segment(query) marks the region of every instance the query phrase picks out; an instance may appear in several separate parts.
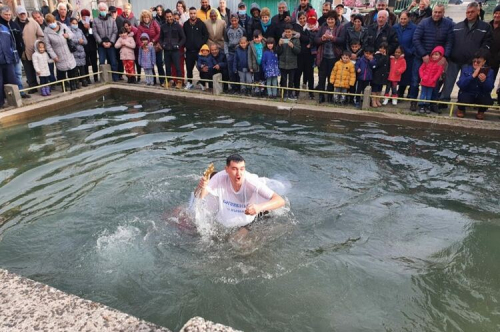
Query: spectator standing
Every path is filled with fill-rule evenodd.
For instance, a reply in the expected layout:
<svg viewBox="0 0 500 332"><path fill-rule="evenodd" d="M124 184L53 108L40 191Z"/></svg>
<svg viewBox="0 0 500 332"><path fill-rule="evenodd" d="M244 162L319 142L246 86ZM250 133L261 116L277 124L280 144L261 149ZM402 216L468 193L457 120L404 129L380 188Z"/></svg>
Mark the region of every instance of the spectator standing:
<svg viewBox="0 0 500 332"><path fill-rule="evenodd" d="M182 27L189 19L189 13L187 9L186 4L184 0L178 0L176 4L176 9L180 16L179 23Z"/></svg>
<svg viewBox="0 0 500 332"><path fill-rule="evenodd" d="M230 19L231 24L227 30L226 28L226 35L225 52L227 57L228 65L228 69L231 82L238 82L238 75L236 70L236 72L232 70L234 66L234 60L236 48L239 44L239 42L243 36L246 36L246 32L239 24L238 14L232 14ZM239 91L239 85L235 84L231 86L232 93Z"/></svg>
<svg viewBox="0 0 500 332"><path fill-rule="evenodd" d="M68 47L68 42L73 36L73 35L69 28L63 23L58 22L53 15L49 14L45 17L48 26L44 31L44 40L47 50L47 51L54 62L57 69L57 79L61 80L75 77L75 72L76 62L74 57ZM70 87L71 91L76 90L76 85L73 79L70 82ZM64 87L67 83L63 83Z"/></svg>
<svg viewBox="0 0 500 332"><path fill-rule="evenodd" d="M351 55L352 60L357 60L357 55L359 54L363 55L362 48L366 45L368 37L367 30L363 25L363 17L358 14L354 16L353 21L353 25L345 28L346 32L345 41L346 39L346 49L350 50L349 49L350 45L351 45L353 40L358 41L361 48L353 53Z"/></svg>
<svg viewBox="0 0 500 332"><path fill-rule="evenodd" d="M264 76L266 80L267 89L267 93L268 97L273 99L277 97L277 88L278 83L277 79L280 74L278 57L274 50L275 48L275 40L272 38L268 38L266 41L266 46L265 50L263 54L262 63L262 67L264 72Z"/></svg>
<svg viewBox="0 0 500 332"><path fill-rule="evenodd" d="M257 83L263 83L264 78L263 74L261 70L261 63L263 52L265 47L265 43L263 39L262 34L259 30L254 30L253 41L249 45L248 57L249 69L253 76L253 81ZM258 95L261 91L259 87L255 87L255 95Z"/></svg>
<svg viewBox="0 0 500 332"><path fill-rule="evenodd" d="M421 21L415 31L413 38L413 45L415 53L412 69L409 96L407 97L414 99L418 98L419 76L419 69L423 62L429 62L431 51L437 46L444 46L444 58L449 58L454 43L453 22L447 18L444 18L445 10L444 5L440 4L436 4L433 9L432 16ZM417 102L413 100L410 104L410 111L417 111ZM437 100L437 89L435 89L431 100ZM431 111L437 111L436 108L431 107Z"/></svg>
<svg viewBox="0 0 500 332"><path fill-rule="evenodd" d="M183 28L178 23L174 21L173 14L168 8L165 13L166 23L161 27L160 36L160 42L164 51L164 56L167 76L171 76L171 65L173 64L177 74L181 74L180 61L180 49L184 47L186 39ZM182 79L173 80L169 77L171 87L176 83L178 84L178 88L182 88L182 81L183 77L179 77ZM168 88L168 78L164 86Z"/></svg>
<svg viewBox="0 0 500 332"><path fill-rule="evenodd" d="M349 89L355 85L356 78L355 65L351 62L350 55L351 57L350 51L344 51L342 55L340 60L336 62L332 71L330 78L330 82L334 87L334 92L340 93L343 95L335 94L334 97L334 103L339 103L344 104L346 101L346 96L344 95Z"/></svg>
<svg viewBox="0 0 500 332"><path fill-rule="evenodd" d="M240 25L245 31L247 39L249 39L252 37L248 35L248 32L250 28L248 28L248 25L251 24L251 20L250 16L246 13L246 9L247 9L246 5L243 1L238 4L238 10L237 15L238 13L239 23Z"/></svg>
<svg viewBox="0 0 500 332"><path fill-rule="evenodd" d="M59 3L57 6L57 12L55 15L56 20L68 26L70 25L70 21L71 15L68 10L67 4L63 3Z"/></svg>
<svg viewBox="0 0 500 332"><path fill-rule="evenodd" d="M18 60L17 52L13 52L16 48L15 42L11 33L10 22L12 13L8 6L0 6L0 109L4 106L5 101L4 84L17 84L15 69L15 64Z"/></svg>
<svg viewBox="0 0 500 332"><path fill-rule="evenodd" d="M294 78L294 87L299 90L300 86L301 76L303 76L305 82L309 83L308 87L309 91L314 89L314 77L313 66L314 62L313 57L311 53L311 49L313 45L314 41L314 32L308 28L307 19L307 15L303 12L298 13L298 23L301 28L299 40L300 40L300 53L298 54L297 63L298 67ZM309 94L310 99L314 99L314 94L310 91ZM296 96L299 97L299 92L295 91Z"/></svg>
<svg viewBox="0 0 500 332"><path fill-rule="evenodd" d="M195 7L191 7L189 10L189 19L183 26L184 33L186 38L185 47L185 56L187 80L186 85L186 89L190 89L193 87L192 82L193 74L193 70L197 62L199 52L202 46L207 43L208 39L208 32L206 26L197 16L197 12Z"/></svg>
<svg viewBox="0 0 500 332"><path fill-rule="evenodd" d="M375 66L373 67L372 88L372 95L376 96L372 98L372 107L381 107L380 98L381 92L384 85L387 85L388 81L389 69L389 58L387 49L388 47L387 43L383 42L379 45L379 50L375 54Z"/></svg>
<svg viewBox="0 0 500 332"><path fill-rule="evenodd" d="M306 12L311 9L313 9L313 7L309 4L309 0L300 0L299 3L299 4L294 10L291 17L292 22L296 22L298 17L298 13L302 11L302 12Z"/></svg>
<svg viewBox="0 0 500 332"><path fill-rule="evenodd" d="M297 57L300 53L301 49L300 38L300 33L293 31L293 27L291 24L287 24L282 38L278 41L277 52L279 60L279 67L281 75L281 79L280 86L283 88L294 88L294 84L295 80L294 76L297 68ZM288 96L288 100L296 101L297 99L294 90L288 90L289 92L284 94Z"/></svg>
<svg viewBox="0 0 500 332"><path fill-rule="evenodd" d="M36 74L38 76L41 86L50 82L50 74L49 63L53 62L48 55L45 48L45 43L40 40L36 40L34 45L35 51L32 57L33 64ZM51 95L51 91L50 86L40 88L41 96L47 96Z"/></svg>
<svg viewBox="0 0 500 332"><path fill-rule="evenodd" d="M278 14L272 17L271 21L272 23L276 28L276 36L282 36L282 35L284 31L284 26L287 24L291 23L291 18L290 13L288 9L287 3L284 1L280 1L278 4Z"/></svg>
<svg viewBox="0 0 500 332"><path fill-rule="evenodd" d="M212 9L210 12L210 19L205 21L204 23L208 32L208 44L215 44L219 46L219 48L224 49L224 39L226 28L226 24L224 20L218 18L216 9Z"/></svg>
<svg viewBox="0 0 500 332"><path fill-rule="evenodd" d="M373 10L368 13L365 17L365 26L370 26L375 23L377 23L378 13L381 11L387 11L388 15L388 22L391 27L397 23L397 19L396 15L388 10L388 0L377 0L376 7L377 8Z"/></svg>
<svg viewBox="0 0 500 332"><path fill-rule="evenodd" d="M335 9L337 12L339 16L339 21L341 25L343 25L349 23L349 20L346 19L344 15L344 8L345 8L343 4L341 3L336 5Z"/></svg>
<svg viewBox="0 0 500 332"><path fill-rule="evenodd" d="M500 62L500 5L495 7L493 15L493 19L490 23L491 28L492 32L492 40L490 52L491 56L489 62L493 71L494 77L496 79L499 68Z"/></svg>
<svg viewBox="0 0 500 332"><path fill-rule="evenodd" d="M37 77L32 61L32 56L35 51L34 46L36 40L43 40L44 36L42 29L36 21L28 17L26 10L23 6L17 6L17 17L15 21L19 26L21 30L24 47L24 52L20 54L21 59L24 69L29 87L33 87L37 86ZM31 93L35 93L37 89L33 89L28 92Z"/></svg>
<svg viewBox="0 0 500 332"><path fill-rule="evenodd" d="M88 43L84 47L86 56L85 71L84 70L85 75L89 74L89 66L91 66L94 74L94 82L98 82L98 75L94 73L98 73L97 58L97 44L92 29L94 22L91 17L89 9L82 9L81 12L81 19L78 23L79 28L83 33ZM86 78L87 84L91 83L90 76Z"/></svg>
<svg viewBox="0 0 500 332"><path fill-rule="evenodd" d="M400 79L399 84L398 93L398 97L404 97L405 92L407 88L411 83L411 79L414 57L415 59L415 49L413 43L413 37L417 27L410 19L407 11L403 11L400 16L399 21L394 27L394 29L397 33L398 41L404 55L407 70L403 73Z"/></svg>
<svg viewBox="0 0 500 332"><path fill-rule="evenodd" d="M263 35L264 39L270 38L274 38L275 40L282 37L282 34L278 36L277 26L272 23L270 10L266 7L263 7L260 14L261 15L260 22L260 29Z"/></svg>
<svg viewBox="0 0 500 332"><path fill-rule="evenodd" d="M121 31L121 29L126 21L130 22L131 24L132 25L136 27L138 24L137 18L134 15L132 11L132 5L129 3L125 3L123 6L123 10L121 14L122 15L117 15L116 20L117 27L118 31Z"/></svg>
<svg viewBox="0 0 500 332"><path fill-rule="evenodd" d="M100 2L98 6L99 14L98 18L94 22L94 26L93 33L98 46L99 61L101 65L107 61L111 66L112 71L118 71L118 66L115 48L113 46L117 38L117 27L115 21L108 12L108 6L104 3ZM118 81L118 74L113 73L112 76L114 82ZM57 68L57 61L56 66Z"/></svg>
<svg viewBox="0 0 500 332"><path fill-rule="evenodd" d="M251 91L251 88L243 84L251 84L253 81L253 77L249 67L248 54L249 54L248 47L249 43L246 37L242 37L238 46L235 51L235 56L233 64L233 69L232 67L233 72L237 72L239 76L239 81L244 85L241 85L241 94L247 95L249 90Z"/></svg>
<svg viewBox="0 0 500 332"><path fill-rule="evenodd" d="M40 11L43 17L47 14L50 13L50 9L48 5L48 1L47 0L43 0L42 3L42 7L41 5Z"/></svg>
<svg viewBox="0 0 500 332"><path fill-rule="evenodd" d="M227 27L231 24L230 23L231 12L229 8L227 8L226 0L219 0L219 6L217 9L219 13L222 20L226 23L226 27Z"/></svg>
<svg viewBox="0 0 500 332"><path fill-rule="evenodd" d="M471 63L475 53L481 49L490 50L492 38L491 26L487 23L479 19L480 8L477 2L472 2L467 5L466 16L465 20L456 24L453 29L455 43L454 44L450 55L450 59L443 88L440 96L440 100L445 101L450 101L450 97L458 75L460 70Z"/></svg>
<svg viewBox="0 0 500 332"><path fill-rule="evenodd" d="M212 57L210 55L210 50L209 45L205 44L201 47L197 62L197 68L199 72L200 79L198 85L203 92L206 88L207 81L212 79L213 73L213 68L215 64ZM211 89L213 84L210 80L209 85Z"/></svg>
<svg viewBox="0 0 500 332"><path fill-rule="evenodd" d="M413 1L410 5L407 11L409 14L410 20L416 25L417 25L424 19L432 16L432 10L429 5L429 0L420 0L418 5L416 1ZM417 7L417 9L412 11L411 10L416 7Z"/></svg>
<svg viewBox="0 0 500 332"><path fill-rule="evenodd" d="M388 17L389 13L385 10L380 10L377 14L377 18L376 23L374 23L367 28L367 43L375 49L373 50L379 50L381 43L387 43L387 56L392 55L398 45L398 40L396 31L392 27L388 22Z"/></svg>
<svg viewBox="0 0 500 332"><path fill-rule="evenodd" d="M159 6L154 7L152 11L152 14L154 19L158 24L159 27L165 23L165 16L164 18L165 11L163 6L161 5L157 5Z"/></svg>
<svg viewBox="0 0 500 332"><path fill-rule="evenodd" d="M260 19L260 15L261 11L260 7L257 3L253 3L251 4L250 15L250 19L248 23L247 24L247 35L251 38L253 38L253 33L256 29L262 32L261 30Z"/></svg>
<svg viewBox="0 0 500 332"><path fill-rule="evenodd" d="M6 19L8 15L9 22L8 26L10 30L11 35L15 41L16 49L16 55L15 72L17 80L17 84L20 90L24 88L22 81L22 65L21 56L25 51L25 47L22 35L21 27L17 23L15 20L11 20L12 14L10 11L5 13ZM22 98L31 98L31 96L25 92L21 92ZM34 93L35 91L30 90Z"/></svg>
<svg viewBox="0 0 500 332"><path fill-rule="evenodd" d="M431 112L429 103L425 101L432 100L432 95L435 88L439 79L444 71L444 66L441 61L440 61L444 54L444 48L441 46L436 46L431 53L429 62L423 62L419 70L419 74L421 81L421 87L422 85L420 100L421 100L419 113L425 113L430 114Z"/></svg>
<svg viewBox="0 0 500 332"><path fill-rule="evenodd" d="M203 22L207 21L210 17L210 13L212 9L210 5L209 4L209 0L201 0L200 7L200 9L196 12L197 18L198 18ZM221 19L220 13L215 9L217 16L218 19Z"/></svg>
<svg viewBox="0 0 500 332"><path fill-rule="evenodd" d="M152 76L153 74L154 67L156 63L156 54L155 50L150 41L149 35L146 33L141 33L139 40L141 44L138 53L138 61L140 68L143 68L146 75L145 79L146 85L150 86L154 84L154 81Z"/></svg>
<svg viewBox="0 0 500 332"><path fill-rule="evenodd" d="M385 98L382 105L387 105L392 91L392 104L397 106L397 99L398 95L397 93L398 83L400 82L402 74L406 72L407 65L406 64L403 48L399 46L394 53L394 55L390 56L390 69L388 79L388 83L386 86L385 94Z"/></svg>
<svg viewBox="0 0 500 332"><path fill-rule="evenodd" d="M43 31L47 25L46 24L44 20L44 16L40 11L34 10L31 15L32 15L32 18L38 23L42 30Z"/></svg>
<svg viewBox="0 0 500 332"><path fill-rule="evenodd" d="M357 78L357 83L356 94L362 94L367 86L369 86L373 77L373 73L372 69L376 64L373 54L373 48L370 46L366 46L363 52L364 53L363 57L359 58L356 62L355 66ZM356 108L361 108L360 96L355 96L355 104Z"/></svg>
<svg viewBox="0 0 500 332"><path fill-rule="evenodd" d="M133 32L129 33L125 27L123 27L115 44L115 48L119 49L120 57L128 79L128 83L136 83L135 74L135 52L136 44Z"/></svg>
<svg viewBox="0 0 500 332"><path fill-rule="evenodd" d="M331 7L332 3L328 1L327 1L323 3L322 8L322 15L318 20L319 26L321 26L326 23L326 21L328 14L331 10L332 9Z"/></svg>
<svg viewBox="0 0 500 332"><path fill-rule="evenodd" d="M53 16L57 18L57 16L59 9L59 5L62 4L66 7L66 12L68 17L71 17L73 13L71 4L66 0L57 0L56 7L56 8L52 13Z"/></svg>
<svg viewBox="0 0 500 332"><path fill-rule="evenodd" d="M76 46L76 50L73 53L74 58L76 63L75 72L75 77L81 76L85 76L86 57L85 50L85 45L87 45L87 40L83 33L79 28L78 24L78 20L75 18L71 18L71 24L70 29L72 33L71 42ZM88 85L87 78L80 78L80 81L84 87ZM78 89L78 81L75 81L76 87Z"/></svg>
<svg viewBox="0 0 500 332"><path fill-rule="evenodd" d="M160 84L164 85L165 79L161 76L165 75L163 64L163 51L159 43L160 33L160 27L157 20L154 20L150 11L148 10L142 10L140 18L140 22L137 28L138 32L136 38L136 44L141 44L140 39L143 33L147 34L149 38L149 41L155 50L155 59L158 73L161 77L159 79ZM156 84L156 77L153 77L154 84ZM138 74L142 71L138 68ZM153 75L154 73L154 67L153 69Z"/></svg>

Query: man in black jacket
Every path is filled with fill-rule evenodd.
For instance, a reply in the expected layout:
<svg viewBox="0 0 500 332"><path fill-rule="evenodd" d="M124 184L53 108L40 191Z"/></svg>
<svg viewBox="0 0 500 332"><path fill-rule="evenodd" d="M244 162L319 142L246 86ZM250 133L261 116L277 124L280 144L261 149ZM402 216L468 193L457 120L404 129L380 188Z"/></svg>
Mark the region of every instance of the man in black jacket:
<svg viewBox="0 0 500 332"><path fill-rule="evenodd" d="M379 51L380 44L384 42L388 44L387 55L391 56L393 54L398 45L398 40L396 31L389 25L388 20L389 15L386 10L382 10L378 12L377 21L368 27L367 32L367 43L374 48L375 52Z"/></svg>
<svg viewBox="0 0 500 332"><path fill-rule="evenodd" d="M160 35L160 42L163 48L164 52L164 58L166 69L166 76L171 76L171 63L173 63L177 74L181 73L180 62L180 48L184 46L186 39L184 31L182 27L174 20L172 11L168 8L165 12L166 23L161 26ZM168 87L168 77L165 84ZM174 81L171 79L171 83L173 86Z"/></svg>
<svg viewBox="0 0 500 332"><path fill-rule="evenodd" d="M291 18L289 10L288 12L287 3L284 1L280 1L278 4L278 14L276 14L273 18L272 16L271 24L275 26L276 28L276 35L281 37L284 31L284 26L287 24L291 23Z"/></svg>
<svg viewBox="0 0 500 332"><path fill-rule="evenodd" d="M454 37L454 44L452 49L446 74L445 82L439 100L446 101L451 101L451 93L455 85L456 80L459 73L463 67L470 64L476 52L480 49L485 49L490 50L492 38L491 26L487 23L479 19L480 8L477 2L470 2L467 7L465 20L456 24L453 29ZM443 103L443 107L447 107Z"/></svg>
<svg viewBox="0 0 500 332"><path fill-rule="evenodd" d="M189 10L189 15L190 19L183 24L183 30L185 35L185 39L186 71L188 80L186 84L186 89L191 89L192 87L193 70L196 64L198 58L198 54L203 44L207 43L208 39L208 32L205 24L201 20L197 18L197 11L195 7L191 7Z"/></svg>

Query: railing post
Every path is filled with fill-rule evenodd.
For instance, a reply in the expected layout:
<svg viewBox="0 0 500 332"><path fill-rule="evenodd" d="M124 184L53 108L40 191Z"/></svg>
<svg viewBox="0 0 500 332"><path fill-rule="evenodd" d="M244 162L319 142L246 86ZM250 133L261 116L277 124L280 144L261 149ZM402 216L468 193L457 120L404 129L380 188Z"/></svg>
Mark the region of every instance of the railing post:
<svg viewBox="0 0 500 332"><path fill-rule="evenodd" d="M104 83L111 83L112 81L112 74L110 73L111 69L111 66L108 64L102 64L101 66L100 64L101 77L101 81Z"/></svg>
<svg viewBox="0 0 500 332"><path fill-rule="evenodd" d="M5 84L4 87L4 91L8 104L16 108L24 106L23 105L21 95L19 91L19 89L17 85L11 84Z"/></svg>
<svg viewBox="0 0 500 332"><path fill-rule="evenodd" d="M371 97L372 90L371 86L367 86L363 92L363 100L361 109L368 109L370 106L370 95Z"/></svg>
<svg viewBox="0 0 500 332"><path fill-rule="evenodd" d="M216 95L220 95L223 91L223 85L221 82L222 78L222 74L220 73L218 73L213 75L213 94Z"/></svg>

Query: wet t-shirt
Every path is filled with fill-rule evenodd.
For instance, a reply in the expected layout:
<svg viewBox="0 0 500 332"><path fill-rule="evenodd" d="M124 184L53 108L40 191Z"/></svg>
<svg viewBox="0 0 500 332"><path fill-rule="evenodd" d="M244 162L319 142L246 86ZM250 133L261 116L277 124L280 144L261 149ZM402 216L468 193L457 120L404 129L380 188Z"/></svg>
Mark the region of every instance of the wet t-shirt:
<svg viewBox="0 0 500 332"><path fill-rule="evenodd" d="M259 204L268 201L272 198L274 192L270 189L261 181L257 175L245 171L244 181L238 193L233 189L228 175L224 170L213 176L207 187L208 192L212 195L218 198L218 205L217 220L226 227L237 227L244 226L252 222L255 216L245 215L246 207L250 204Z"/></svg>

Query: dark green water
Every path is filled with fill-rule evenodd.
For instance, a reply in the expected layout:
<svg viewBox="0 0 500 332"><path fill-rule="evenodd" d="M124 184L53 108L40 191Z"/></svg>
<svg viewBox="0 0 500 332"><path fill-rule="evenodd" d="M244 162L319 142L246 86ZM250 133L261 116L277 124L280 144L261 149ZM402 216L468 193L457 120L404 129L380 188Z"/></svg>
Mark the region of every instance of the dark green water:
<svg viewBox="0 0 500 332"><path fill-rule="evenodd" d="M295 120L238 110L232 112L198 108L167 101L106 100L89 108L0 131L0 213L3 224L0 228L0 267L176 330L194 315L249 331L500 331L500 171L500 142L486 138L367 123L333 121ZM219 236L198 236L167 223L164 215L186 203L203 170L211 161L221 170L225 156L238 150L246 158L248 171L292 184L286 195L291 210L257 223L252 232L251 249L236 248Z"/></svg>

